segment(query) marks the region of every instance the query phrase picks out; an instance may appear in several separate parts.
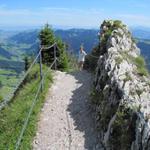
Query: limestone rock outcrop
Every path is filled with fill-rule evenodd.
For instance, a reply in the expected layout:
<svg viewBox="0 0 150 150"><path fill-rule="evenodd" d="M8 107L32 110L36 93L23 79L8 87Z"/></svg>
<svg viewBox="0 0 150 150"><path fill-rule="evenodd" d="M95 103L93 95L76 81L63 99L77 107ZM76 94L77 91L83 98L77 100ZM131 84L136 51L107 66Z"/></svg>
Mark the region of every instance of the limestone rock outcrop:
<svg viewBox="0 0 150 150"><path fill-rule="evenodd" d="M150 80L148 72L145 67L145 63L143 59L140 55L140 50L137 46L131 34L126 26L120 21L115 21L110 20L104 21L101 26L100 33L100 45L99 52L100 54L96 70L95 83L95 87L93 91L93 96L92 100L95 105L97 126L99 132L101 143L106 150L150 150Z"/></svg>

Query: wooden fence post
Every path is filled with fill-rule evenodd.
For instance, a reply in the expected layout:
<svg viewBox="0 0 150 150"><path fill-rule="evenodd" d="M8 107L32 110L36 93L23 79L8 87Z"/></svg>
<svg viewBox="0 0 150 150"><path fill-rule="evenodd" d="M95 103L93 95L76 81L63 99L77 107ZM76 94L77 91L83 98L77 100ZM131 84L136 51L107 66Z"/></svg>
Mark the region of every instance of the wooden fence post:
<svg viewBox="0 0 150 150"><path fill-rule="evenodd" d="M55 71L57 69L57 65L56 62L57 64L56 59L56 43L54 46L54 55L55 65L54 63Z"/></svg>
<svg viewBox="0 0 150 150"><path fill-rule="evenodd" d="M42 46L40 49L40 75L41 87L41 93L43 90L43 77L42 64L42 56L41 51L42 53Z"/></svg>

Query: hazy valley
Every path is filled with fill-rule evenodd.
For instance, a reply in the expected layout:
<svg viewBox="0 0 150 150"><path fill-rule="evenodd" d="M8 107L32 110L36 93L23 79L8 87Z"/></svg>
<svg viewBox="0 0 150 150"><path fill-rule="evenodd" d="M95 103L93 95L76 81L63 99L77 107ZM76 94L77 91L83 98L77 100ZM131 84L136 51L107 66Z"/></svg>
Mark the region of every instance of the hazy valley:
<svg viewBox="0 0 150 150"><path fill-rule="evenodd" d="M11 92L21 77L22 77L24 69L24 62L23 60L26 55L34 56L37 52L39 49L39 42L38 38L39 30L30 30L19 32L21 31L5 31L1 30L0 33L0 87L0 91L1 91L0 95L4 98ZM77 55L81 44L83 44L86 51L88 54L98 43L98 31L100 30L92 29L73 29L65 30L57 29L59 30L55 30L55 35L63 39L63 40L68 46L68 51L69 51L75 55ZM141 50L141 54L145 57L149 70L150 68L150 30L146 29L142 29L136 28L132 30L133 34L136 39L137 43L137 45ZM1 97L0 100L2 99Z"/></svg>

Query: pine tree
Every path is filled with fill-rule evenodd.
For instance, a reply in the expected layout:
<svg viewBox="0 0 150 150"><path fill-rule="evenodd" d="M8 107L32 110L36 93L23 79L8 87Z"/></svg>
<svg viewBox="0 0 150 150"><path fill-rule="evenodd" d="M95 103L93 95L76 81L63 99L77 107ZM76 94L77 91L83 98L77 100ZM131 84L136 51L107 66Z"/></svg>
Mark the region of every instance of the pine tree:
<svg viewBox="0 0 150 150"><path fill-rule="evenodd" d="M54 44L55 40L54 32L53 31L50 27L49 24L46 24L42 30L41 31L39 36L41 43L42 46L49 46L53 44Z"/></svg>
<svg viewBox="0 0 150 150"><path fill-rule="evenodd" d="M49 24L46 24L42 30L41 31L39 35L40 43L41 41L41 46L45 47L52 46L50 45L54 44L55 40L54 32L53 31L50 27ZM54 58L54 49L50 49L49 51L42 52L42 62L48 65L49 65L53 62Z"/></svg>
<svg viewBox="0 0 150 150"><path fill-rule="evenodd" d="M58 61L57 68L61 70L67 70L68 68L68 58L67 53L65 49L65 45L60 38L55 37L53 30L52 30L48 24L46 24L43 29L42 29L40 33L39 38L41 42L41 46L47 47L50 46L56 42L57 46L56 53L56 57L57 55ZM48 65L50 65L54 60L54 48L51 48L51 49L42 53L42 62Z"/></svg>
<svg viewBox="0 0 150 150"><path fill-rule="evenodd" d="M59 56L58 60L59 58L58 68L59 68L66 71L67 70L69 66L68 67L68 63L69 59L68 61L68 55L66 50L66 46L65 45L60 38L56 38L56 42L59 49Z"/></svg>
<svg viewBox="0 0 150 150"><path fill-rule="evenodd" d="M0 81L0 88L4 87L3 86L2 81Z"/></svg>
<svg viewBox="0 0 150 150"><path fill-rule="evenodd" d="M29 64L29 60L27 56L25 56L24 59L24 63L25 67L24 65L24 70L27 71L29 67L30 63Z"/></svg>
<svg viewBox="0 0 150 150"><path fill-rule="evenodd" d="M3 98L0 94L0 103L3 99Z"/></svg>

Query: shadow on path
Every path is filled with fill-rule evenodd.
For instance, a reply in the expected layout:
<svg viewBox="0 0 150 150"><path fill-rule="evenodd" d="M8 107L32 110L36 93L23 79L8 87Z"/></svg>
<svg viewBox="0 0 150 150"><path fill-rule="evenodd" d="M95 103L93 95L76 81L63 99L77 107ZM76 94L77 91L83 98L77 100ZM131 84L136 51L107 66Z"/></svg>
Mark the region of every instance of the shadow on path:
<svg viewBox="0 0 150 150"><path fill-rule="evenodd" d="M97 149L96 146L98 142L97 141L97 133L95 129L95 123L93 115L94 115L90 106L90 102L89 98L92 85L93 78L91 74L85 71L80 71L82 72L71 73L71 75L73 75L77 81L77 85L78 87L73 92L72 98L67 110L69 113L72 119L73 118L75 129L73 130L78 130L83 133L84 137L84 149L89 150L93 150ZM74 140L74 135L72 135L72 140ZM78 148L78 144L73 146L77 146ZM72 141L72 145L74 144ZM76 148L77 150L79 149L77 148Z"/></svg>

